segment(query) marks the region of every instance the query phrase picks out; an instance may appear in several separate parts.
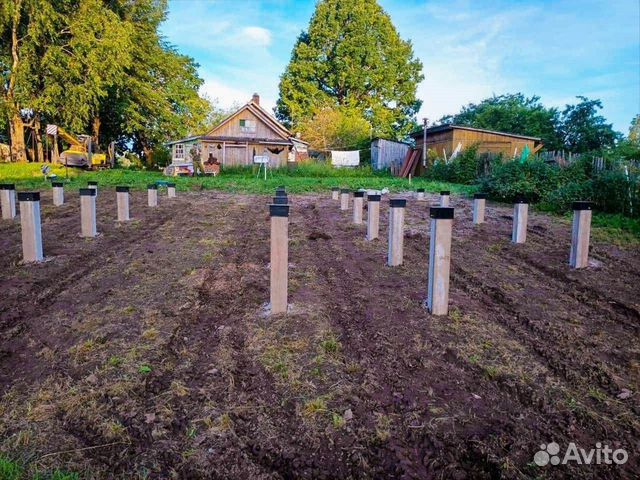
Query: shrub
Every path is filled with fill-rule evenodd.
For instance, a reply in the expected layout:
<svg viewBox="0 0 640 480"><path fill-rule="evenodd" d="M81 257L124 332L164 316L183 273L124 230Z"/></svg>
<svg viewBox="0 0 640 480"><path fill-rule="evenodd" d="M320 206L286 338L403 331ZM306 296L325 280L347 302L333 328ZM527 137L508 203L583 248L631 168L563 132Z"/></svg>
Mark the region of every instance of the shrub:
<svg viewBox="0 0 640 480"><path fill-rule="evenodd" d="M629 179L623 171L606 171L596 176L593 180L593 199L600 210L613 213L621 213L628 216L640 217L640 177L636 174L630 174Z"/></svg>
<svg viewBox="0 0 640 480"><path fill-rule="evenodd" d="M479 182L482 191L487 193L494 198L506 201L511 201L519 194L525 195L533 202L537 202L547 193L559 187L562 181L558 167L536 160L528 160L522 163L514 161L502 164L495 165L491 173L487 176L482 177Z"/></svg>
<svg viewBox="0 0 640 480"><path fill-rule="evenodd" d="M571 182L561 186L554 190L548 192L542 196L540 207L544 210L560 213L570 210L572 202L579 200L592 200L593 196L593 188L591 179L580 182Z"/></svg>
<svg viewBox="0 0 640 480"><path fill-rule="evenodd" d="M477 153L477 145L473 145L462 152L452 160L446 163L441 160L433 164L427 173L427 177L436 180L459 183L468 184L474 183L478 175L479 160Z"/></svg>

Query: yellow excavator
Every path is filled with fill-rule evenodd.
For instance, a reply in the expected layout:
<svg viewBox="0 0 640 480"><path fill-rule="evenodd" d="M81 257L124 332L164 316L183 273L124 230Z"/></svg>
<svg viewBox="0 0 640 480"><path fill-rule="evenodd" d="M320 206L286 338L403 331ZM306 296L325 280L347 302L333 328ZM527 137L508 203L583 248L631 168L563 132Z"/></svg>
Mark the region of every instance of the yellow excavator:
<svg viewBox="0 0 640 480"><path fill-rule="evenodd" d="M66 142L70 144L69 148L61 153L59 159L59 163L69 166L90 168L92 169L113 167L115 159L115 144L112 142L109 146L107 153L100 153L96 152L92 141L92 137L88 135L73 135L68 133L62 127L56 126L56 133Z"/></svg>

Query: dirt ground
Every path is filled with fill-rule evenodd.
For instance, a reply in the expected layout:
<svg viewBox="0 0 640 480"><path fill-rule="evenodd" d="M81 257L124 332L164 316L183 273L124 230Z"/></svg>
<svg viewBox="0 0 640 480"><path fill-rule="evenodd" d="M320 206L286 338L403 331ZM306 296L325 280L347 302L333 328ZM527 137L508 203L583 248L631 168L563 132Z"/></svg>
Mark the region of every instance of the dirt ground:
<svg viewBox="0 0 640 480"><path fill-rule="evenodd" d="M145 192L132 193L132 223L117 225L114 190L101 190L98 197L98 238L79 239L79 199L70 191L64 207L52 207L50 191L42 195L43 244L47 261L38 265L21 266L19 222L0 221L0 451L41 468L66 468L89 478L218 478L223 479L360 478L482 479L487 478L631 478L640 474L640 341L640 249L592 242L592 267L579 271L569 269L570 224L563 220L532 213L526 245L510 244L512 209L489 203L485 226L472 226L469 200L455 197L450 315L434 318L423 308L427 279L429 202L408 201L405 235L405 266L385 267L388 200L381 204L381 240L365 242L365 227L351 224L351 212L342 212L329 196L290 196L290 314L273 318L265 314L268 297L269 223L266 197L203 192L182 193L173 201L161 195L159 208L147 208ZM627 450L630 459L623 465L535 466L533 454L553 440L564 450L571 441L588 450L600 443Z"/></svg>

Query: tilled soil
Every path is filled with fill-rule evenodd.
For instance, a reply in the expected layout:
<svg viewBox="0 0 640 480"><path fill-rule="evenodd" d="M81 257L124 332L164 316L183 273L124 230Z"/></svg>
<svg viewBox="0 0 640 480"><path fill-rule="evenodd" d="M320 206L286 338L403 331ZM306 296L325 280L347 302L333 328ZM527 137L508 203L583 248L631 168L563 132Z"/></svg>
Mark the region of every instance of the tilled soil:
<svg viewBox="0 0 640 480"><path fill-rule="evenodd" d="M19 222L0 222L0 423L1 451L41 469L64 468L87 478L457 478L631 478L639 474L640 284L640 249L592 242L592 267L577 271L567 266L571 227L566 221L532 213L526 245L510 244L512 209L489 204L486 225L472 226L469 200L456 198L449 316L433 318L425 309L429 232L429 202L408 201L404 267L386 267L387 200L381 207L381 239L364 241L365 225L359 226L327 196L292 196L290 223L290 314L268 316L269 242L268 197L205 192L182 193L174 200L161 196L159 208L146 208L146 193L132 193L132 223L115 223L115 191L102 189L98 196L98 238L87 240L79 237L79 199L70 191L64 207L52 207L50 192L42 197L43 234L46 263L21 265ZM535 465L533 455L552 440L564 451L571 441L588 451L600 444L627 450L630 459L624 465Z"/></svg>

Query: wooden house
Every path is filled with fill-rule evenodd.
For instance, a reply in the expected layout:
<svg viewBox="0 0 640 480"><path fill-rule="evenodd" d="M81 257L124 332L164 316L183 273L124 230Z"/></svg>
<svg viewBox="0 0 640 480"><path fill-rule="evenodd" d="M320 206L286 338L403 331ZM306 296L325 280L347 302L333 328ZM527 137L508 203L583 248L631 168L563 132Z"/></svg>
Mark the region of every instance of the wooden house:
<svg viewBox="0 0 640 480"><path fill-rule="evenodd" d="M268 156L272 167L286 166L287 162L296 162L308 158L308 144L290 132L260 105L260 96L254 93L252 100L230 115L204 135L185 138L167 143L171 150L173 165L184 165L192 162L191 152L194 147L198 149L203 162L219 163L224 166L252 165L254 156Z"/></svg>
<svg viewBox="0 0 640 480"><path fill-rule="evenodd" d="M410 147L409 144L402 142L380 138L375 138L371 143L371 164L373 169L380 170L393 167L391 165L401 165Z"/></svg>
<svg viewBox="0 0 640 480"><path fill-rule="evenodd" d="M502 154L509 158L521 154L526 146L531 153L535 153L543 146L540 138L481 129L458 125L449 124L427 128L427 146L430 157L435 153L439 158L448 157L456 150L461 151L473 145L477 145L478 153ZM424 143L423 138L424 130L419 130L410 135L414 138L417 149L422 149Z"/></svg>

